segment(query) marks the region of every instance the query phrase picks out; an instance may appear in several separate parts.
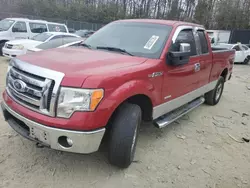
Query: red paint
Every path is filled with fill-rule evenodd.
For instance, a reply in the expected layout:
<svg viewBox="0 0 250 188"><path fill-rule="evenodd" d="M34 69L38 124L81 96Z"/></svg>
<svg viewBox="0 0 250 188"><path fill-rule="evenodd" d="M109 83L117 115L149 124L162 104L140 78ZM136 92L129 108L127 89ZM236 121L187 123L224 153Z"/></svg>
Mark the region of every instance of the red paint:
<svg viewBox="0 0 250 188"><path fill-rule="evenodd" d="M164 97L172 94L172 99L176 98L207 84L212 81L217 80L220 75L226 67L231 74L233 64L234 52L213 53L209 44L209 54L190 58L190 62L182 66L170 66L166 64L166 54L171 44L172 37L176 28L181 25L193 25L195 24L174 21L156 20L129 20L135 22L146 22L171 25L173 29L164 49L160 59L150 59L139 57L135 57L96 50L90 50L82 48L73 48L57 49L29 54L19 57L20 60L36 65L61 72L66 74L61 84L63 86L89 88L103 88L105 91L105 95L95 112L75 112L70 119L66 119L46 116L30 110L14 102L4 91L3 97L8 106L20 114L34 121L48 126L74 130L91 130L100 128L105 126L115 109L124 101L130 97L139 94L147 95L151 100L154 107L165 102ZM163 76L152 78L147 76L155 72L163 72ZM194 72L194 64L198 62L201 64L201 70L198 72Z"/></svg>

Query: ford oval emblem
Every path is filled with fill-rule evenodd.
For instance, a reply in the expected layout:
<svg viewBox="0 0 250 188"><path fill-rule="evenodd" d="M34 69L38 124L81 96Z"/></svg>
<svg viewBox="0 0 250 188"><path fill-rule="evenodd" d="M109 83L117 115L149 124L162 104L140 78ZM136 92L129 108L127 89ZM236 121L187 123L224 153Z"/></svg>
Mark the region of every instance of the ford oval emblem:
<svg viewBox="0 0 250 188"><path fill-rule="evenodd" d="M13 86L16 91L21 92L25 92L26 88L26 83L21 80L17 79L13 81Z"/></svg>

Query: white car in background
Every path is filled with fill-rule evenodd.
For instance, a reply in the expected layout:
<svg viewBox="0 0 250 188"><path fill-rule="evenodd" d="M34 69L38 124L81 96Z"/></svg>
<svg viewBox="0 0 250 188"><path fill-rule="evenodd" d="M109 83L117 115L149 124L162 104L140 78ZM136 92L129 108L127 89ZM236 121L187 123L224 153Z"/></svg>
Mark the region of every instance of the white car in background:
<svg viewBox="0 0 250 188"><path fill-rule="evenodd" d="M85 40L84 38L80 38L66 37L67 38L59 39L55 39L41 44L33 48L28 48L27 53L36 52L50 49L57 48L62 48L76 46L80 46L81 43Z"/></svg>
<svg viewBox="0 0 250 188"><path fill-rule="evenodd" d="M45 32L40 34L39 34L30 39L24 39L14 40L6 42L2 50L3 54L3 56L11 58L16 57L16 56L26 54L28 48L32 48L37 46L43 43L56 39L62 39L66 37L79 38L81 38L77 35L69 33L57 32Z"/></svg>
<svg viewBox="0 0 250 188"><path fill-rule="evenodd" d="M40 33L47 32L63 32L67 33L69 32L67 27L65 24L50 22L48 22L44 20L32 20L25 18L7 18L0 21L0 55L2 55L2 48L5 44L7 42L16 39L27 39L31 38Z"/></svg>
<svg viewBox="0 0 250 188"><path fill-rule="evenodd" d="M221 43L211 46L215 49L231 49L236 51L235 55L235 59L234 61L235 63L239 63L248 64L250 61L250 48L248 46L238 43L240 44L230 44Z"/></svg>

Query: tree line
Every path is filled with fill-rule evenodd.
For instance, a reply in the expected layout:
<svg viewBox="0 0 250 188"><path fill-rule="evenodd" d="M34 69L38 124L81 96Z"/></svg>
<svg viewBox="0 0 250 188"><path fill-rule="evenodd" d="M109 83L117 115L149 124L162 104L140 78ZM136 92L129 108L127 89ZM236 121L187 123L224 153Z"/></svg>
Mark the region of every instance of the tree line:
<svg viewBox="0 0 250 188"><path fill-rule="evenodd" d="M211 29L250 29L250 0L0 0L0 12L12 11L16 13L32 15L39 17L58 18L68 20L85 21L95 23L108 23L111 21L119 19L142 18L150 18L189 21L205 25L206 28Z"/></svg>

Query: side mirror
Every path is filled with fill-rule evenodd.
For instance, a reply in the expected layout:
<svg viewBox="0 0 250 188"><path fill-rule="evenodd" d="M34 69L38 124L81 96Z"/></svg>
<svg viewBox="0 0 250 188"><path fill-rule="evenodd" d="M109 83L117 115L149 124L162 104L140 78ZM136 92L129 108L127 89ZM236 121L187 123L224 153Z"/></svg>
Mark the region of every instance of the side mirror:
<svg viewBox="0 0 250 188"><path fill-rule="evenodd" d="M191 45L188 43L180 43L179 46L179 51L172 51L168 52L167 57L167 63L174 66L183 65L188 63L189 62L189 58L191 55Z"/></svg>

